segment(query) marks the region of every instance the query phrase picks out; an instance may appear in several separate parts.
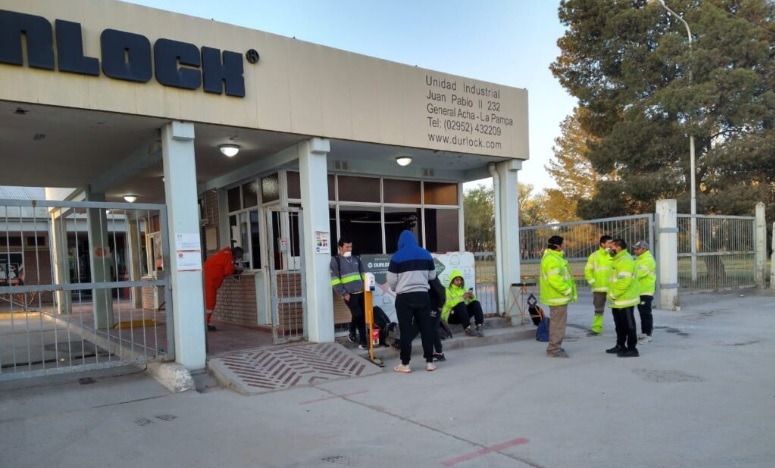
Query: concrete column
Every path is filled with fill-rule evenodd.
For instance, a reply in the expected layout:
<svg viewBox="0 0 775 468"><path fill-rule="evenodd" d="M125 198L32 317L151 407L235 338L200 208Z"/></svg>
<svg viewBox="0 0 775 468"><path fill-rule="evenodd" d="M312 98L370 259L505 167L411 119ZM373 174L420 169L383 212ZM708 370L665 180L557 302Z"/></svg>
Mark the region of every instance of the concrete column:
<svg viewBox="0 0 775 468"><path fill-rule="evenodd" d="M61 209L55 209L50 212L51 222L51 242L54 282L55 285L64 285L70 283L69 270L69 254L67 246L66 221L61 216ZM58 314L68 314L72 313L72 304L71 291L64 291L60 290L55 292L57 311Z"/></svg>
<svg viewBox="0 0 775 468"><path fill-rule="evenodd" d="M766 231L765 204L760 202L755 205L755 226L754 241L755 257L754 278L757 288L763 289L765 286L766 252L766 241L767 235Z"/></svg>
<svg viewBox="0 0 775 468"><path fill-rule="evenodd" d="M330 286L330 273L328 268L331 258L331 253L316 253L315 236L316 231L328 233L330 249L336 249L335 233L330 233L327 178L327 155L330 150L330 142L325 139L313 138L298 145L301 193L303 212L302 232L301 237L303 244L305 277L306 281L306 319L305 328L306 338L312 342L334 342L334 320L333 305Z"/></svg>
<svg viewBox="0 0 775 468"><path fill-rule="evenodd" d="M140 281L142 275L141 260L141 252L139 226L137 218L133 215L127 222L127 232L129 252L127 254L127 262L129 270L129 281ZM142 287L132 287L130 301L131 307L137 309L142 307Z"/></svg>
<svg viewBox="0 0 775 468"><path fill-rule="evenodd" d="M110 267L112 263L112 253L110 249L107 227L107 215L105 209L88 208L87 213L87 230L90 253L90 282L96 283L113 281L110 274ZM96 329L109 329L114 325L112 291L106 288L92 289L93 312ZM88 192L88 201L105 201L104 194Z"/></svg>
<svg viewBox="0 0 775 468"><path fill-rule="evenodd" d="M496 262L498 305L498 311L502 313L508 311L512 314L512 323L521 325L521 318L518 310L506 302L514 301L509 291L511 284L520 282L521 259L520 255L518 181L518 171L521 170L522 162L517 160L511 160L495 164L499 180L498 189L494 196L498 198L498 212L494 215L499 218L500 222L496 222L496 227L499 231L499 237L496 233Z"/></svg>
<svg viewBox="0 0 775 468"><path fill-rule="evenodd" d="M162 145L168 225L167 232L161 234L167 236L169 248L169 262L165 262L166 274L171 286L172 304L167 303L166 307L172 309L176 361L191 371L204 368L206 361L205 336L205 324L202 269L181 271L176 250L176 236L181 235L189 240L198 240L201 249L194 143L194 127L193 123L173 122L162 127Z"/></svg>
<svg viewBox="0 0 775 468"><path fill-rule="evenodd" d="M668 310L680 310L680 300L678 292L678 259L677 236L678 232L677 221L677 202L673 199L667 200L658 200L656 204L657 232L658 239L657 244L658 248L656 261L658 266L659 300L660 308Z"/></svg>

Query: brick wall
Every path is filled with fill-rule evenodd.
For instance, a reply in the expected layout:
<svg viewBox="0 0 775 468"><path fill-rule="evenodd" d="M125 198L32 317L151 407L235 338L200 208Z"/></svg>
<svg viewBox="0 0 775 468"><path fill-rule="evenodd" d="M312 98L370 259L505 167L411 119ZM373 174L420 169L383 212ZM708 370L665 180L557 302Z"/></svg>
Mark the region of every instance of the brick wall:
<svg viewBox="0 0 775 468"><path fill-rule="evenodd" d="M213 314L213 318L220 321L242 325L252 326L254 327L258 325L256 289L255 276L252 274L246 273L235 277L226 278L222 286L218 291L216 307Z"/></svg>

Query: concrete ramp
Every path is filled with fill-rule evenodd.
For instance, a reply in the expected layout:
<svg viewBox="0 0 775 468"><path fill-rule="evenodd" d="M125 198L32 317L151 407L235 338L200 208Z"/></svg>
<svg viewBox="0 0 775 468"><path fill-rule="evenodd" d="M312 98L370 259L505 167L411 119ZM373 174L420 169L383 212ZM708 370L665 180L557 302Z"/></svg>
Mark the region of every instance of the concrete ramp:
<svg viewBox="0 0 775 468"><path fill-rule="evenodd" d="M296 386L314 386L318 384L345 378L367 376L381 372L381 368L336 343L305 343L276 347L259 348L232 353L208 360L207 366L210 373L224 386L246 395L252 395L290 388Z"/></svg>

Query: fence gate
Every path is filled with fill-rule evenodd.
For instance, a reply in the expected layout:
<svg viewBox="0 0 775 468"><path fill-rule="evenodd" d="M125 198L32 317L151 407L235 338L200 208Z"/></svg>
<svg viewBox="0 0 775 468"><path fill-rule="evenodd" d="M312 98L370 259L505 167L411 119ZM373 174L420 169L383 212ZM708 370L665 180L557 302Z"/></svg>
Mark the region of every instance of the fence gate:
<svg viewBox="0 0 775 468"><path fill-rule="evenodd" d="M295 207L273 207L267 207L267 237L270 291L273 343L278 344L304 340L304 326L306 322L306 296L304 272L303 240L301 236L302 228L302 209Z"/></svg>
<svg viewBox="0 0 775 468"><path fill-rule="evenodd" d="M678 214L678 275L680 288L688 292L708 291L733 288L755 287L755 217L708 215L697 215L693 224L692 216ZM692 234L692 226L696 230Z"/></svg>
<svg viewBox="0 0 775 468"><path fill-rule="evenodd" d="M165 205L31 200L0 200L0 381L174 359L172 308L167 280L162 273L168 259L167 236L160 236L155 246L152 240L153 234L167 230Z"/></svg>

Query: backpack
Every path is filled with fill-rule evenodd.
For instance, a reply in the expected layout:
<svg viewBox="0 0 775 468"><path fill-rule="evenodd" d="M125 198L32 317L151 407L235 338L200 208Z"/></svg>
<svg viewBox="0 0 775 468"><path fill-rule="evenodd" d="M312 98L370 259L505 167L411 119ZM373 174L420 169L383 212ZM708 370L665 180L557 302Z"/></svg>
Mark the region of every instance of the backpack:
<svg viewBox="0 0 775 468"><path fill-rule="evenodd" d="M541 321L545 315L543 309L538 305L536 297L532 293L527 297L528 311L531 319L534 325L539 325Z"/></svg>
<svg viewBox="0 0 775 468"><path fill-rule="evenodd" d="M380 345L388 346L398 341L398 328L397 323L391 321L385 312L380 307L376 306L373 309L373 326L379 329L380 339ZM391 337L391 331L393 332Z"/></svg>
<svg viewBox="0 0 775 468"><path fill-rule="evenodd" d="M545 317L540 320L536 333L536 340L542 342L549 342L549 337L550 317Z"/></svg>

